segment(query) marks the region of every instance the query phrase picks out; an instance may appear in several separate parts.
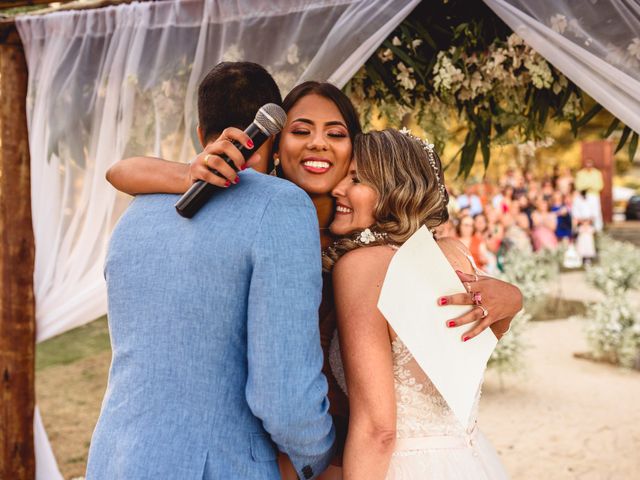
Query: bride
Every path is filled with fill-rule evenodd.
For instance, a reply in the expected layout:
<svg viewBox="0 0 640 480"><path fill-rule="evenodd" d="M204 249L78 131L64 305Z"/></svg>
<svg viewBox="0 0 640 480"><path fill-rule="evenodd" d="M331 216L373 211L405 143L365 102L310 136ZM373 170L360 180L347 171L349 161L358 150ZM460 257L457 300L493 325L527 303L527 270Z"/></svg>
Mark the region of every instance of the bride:
<svg viewBox="0 0 640 480"><path fill-rule="evenodd" d="M334 374L348 394L350 414L342 474L343 479L415 479L462 480L503 479L507 476L493 448L477 429L476 422L479 391L470 425L461 426L438 391L418 365L406 347L377 308L378 299L388 266L397 248L423 225L433 229L448 219L447 209L448 197L444 188L441 164L432 147L409 135L394 129L358 135L353 144L353 160L349 173L332 192L337 206L331 229L335 235L344 236L325 252L323 262L326 270L332 270L338 322L339 348L335 344L331 353ZM463 245L455 239L445 238L437 242L454 269L474 274L475 266ZM508 323L498 322L490 326L498 339L508 327ZM366 228L372 233L363 237L361 233Z"/></svg>

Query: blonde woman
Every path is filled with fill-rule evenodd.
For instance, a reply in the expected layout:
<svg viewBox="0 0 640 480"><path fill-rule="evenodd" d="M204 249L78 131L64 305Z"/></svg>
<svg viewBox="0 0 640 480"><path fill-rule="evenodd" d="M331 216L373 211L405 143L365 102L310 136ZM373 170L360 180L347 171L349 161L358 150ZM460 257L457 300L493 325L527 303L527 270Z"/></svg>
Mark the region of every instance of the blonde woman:
<svg viewBox="0 0 640 480"><path fill-rule="evenodd" d="M432 147L406 134L393 130L362 134L354 140L354 157L349 174L333 191L337 207L331 230L335 235L346 236L325 252L324 268L333 272L335 299L338 318L339 350L334 346L332 355L335 378L341 379L349 397L350 415L342 475L345 480L366 479L455 479L492 480L508 478L495 452L477 429L475 417L465 428L459 425L445 401L377 308L377 302L388 266L398 247L424 224L432 230L448 220L448 196L444 187L440 161ZM465 247L455 239L447 238L438 242L454 269L473 274L474 270ZM508 329L506 319L490 326L498 338ZM364 245L359 234L368 228L376 240ZM482 308L476 308L477 319L482 316ZM462 294L471 305L471 294ZM521 296L513 286L513 295Z"/></svg>

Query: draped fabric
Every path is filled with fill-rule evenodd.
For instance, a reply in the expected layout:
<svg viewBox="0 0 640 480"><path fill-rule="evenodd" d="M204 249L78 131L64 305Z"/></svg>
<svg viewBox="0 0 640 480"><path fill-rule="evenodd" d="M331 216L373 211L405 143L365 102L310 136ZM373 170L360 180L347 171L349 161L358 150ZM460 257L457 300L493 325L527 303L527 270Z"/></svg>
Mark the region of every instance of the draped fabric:
<svg viewBox="0 0 640 480"><path fill-rule="evenodd" d="M583 90L633 130L640 133L640 43L640 3L636 0L586 0L582 1L566 0L484 0L489 7L515 32Z"/></svg>
<svg viewBox="0 0 640 480"><path fill-rule="evenodd" d="M106 170L116 160L134 155L149 155L187 162L196 152L196 96L199 82L217 62L242 60L258 62L270 71L284 94L303 79L328 80L342 87L379 45L420 0L183 0L144 2L92 10L59 12L40 16L22 16L16 22L25 50L29 72L27 107L31 163L33 225L36 248L34 286L36 299L37 341L43 341L106 314L106 290L101 269L111 231L130 199L118 193L104 180ZM37 411L35 425L38 479L61 479Z"/></svg>

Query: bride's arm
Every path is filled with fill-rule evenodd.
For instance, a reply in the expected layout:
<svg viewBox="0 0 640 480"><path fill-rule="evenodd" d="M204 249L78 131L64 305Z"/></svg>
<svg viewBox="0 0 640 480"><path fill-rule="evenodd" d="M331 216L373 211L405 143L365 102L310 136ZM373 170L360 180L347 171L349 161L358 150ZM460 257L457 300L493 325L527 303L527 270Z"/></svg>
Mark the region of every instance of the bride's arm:
<svg viewBox="0 0 640 480"><path fill-rule="evenodd" d="M250 162L256 163L260 156L254 155L250 161L246 163L242 154L231 142L235 140L246 145L246 148L253 148L253 144L249 147L250 138L242 131L236 128L231 127L224 130L218 139L207 144L201 153L196 156L189 164L169 161L158 158L137 156L118 161L111 166L106 173L106 179L118 190L131 195L150 193L169 193L180 194L186 192L195 180L201 180L225 188L239 180L236 171L223 160L219 155L224 154L234 162L236 169L241 170ZM214 174L212 170L218 171L222 177Z"/></svg>
<svg viewBox="0 0 640 480"><path fill-rule="evenodd" d="M385 247L369 247L355 250L348 253L338 261L333 272L336 309L341 350L349 395L350 417L343 462L343 480L364 479L372 480L385 478L395 443L396 430L396 408L393 377L393 367L390 341L386 320L377 308L379 294L393 251Z"/></svg>

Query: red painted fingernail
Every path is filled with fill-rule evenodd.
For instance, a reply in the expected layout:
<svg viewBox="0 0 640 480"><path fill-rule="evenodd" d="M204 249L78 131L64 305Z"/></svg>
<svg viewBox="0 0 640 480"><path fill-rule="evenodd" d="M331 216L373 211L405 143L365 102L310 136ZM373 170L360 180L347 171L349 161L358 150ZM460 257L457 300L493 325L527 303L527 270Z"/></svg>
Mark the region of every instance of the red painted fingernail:
<svg viewBox="0 0 640 480"><path fill-rule="evenodd" d="M242 164L241 171L244 171L247 167L247 166L245 163L243 166Z"/></svg>
<svg viewBox="0 0 640 480"><path fill-rule="evenodd" d="M240 177L238 176L237 175L233 182L234 184L238 184L240 180Z"/></svg>
<svg viewBox="0 0 640 480"><path fill-rule="evenodd" d="M463 342L465 342L469 340L470 338L471 337L467 336L463 338Z"/></svg>
<svg viewBox="0 0 640 480"><path fill-rule="evenodd" d="M447 324L448 327L452 327L456 326L456 322L454 321L449 321Z"/></svg>
<svg viewBox="0 0 640 480"><path fill-rule="evenodd" d="M247 142L247 147L251 149L254 147L254 144L252 140L250 138Z"/></svg>
<svg viewBox="0 0 640 480"><path fill-rule="evenodd" d="M231 183L229 182L231 181L227 180L224 185L225 187L229 187Z"/></svg>
<svg viewBox="0 0 640 480"><path fill-rule="evenodd" d="M448 299L445 297L440 297L438 300L438 305L443 306L448 304Z"/></svg>

